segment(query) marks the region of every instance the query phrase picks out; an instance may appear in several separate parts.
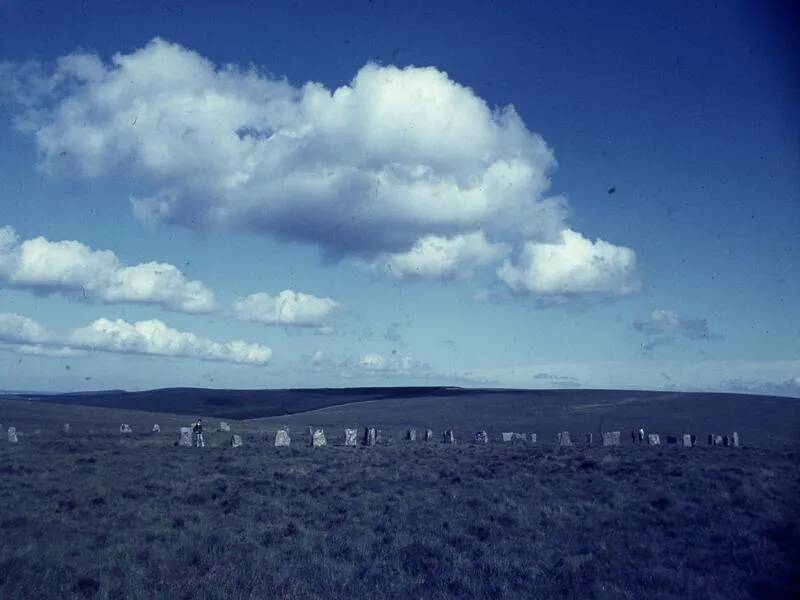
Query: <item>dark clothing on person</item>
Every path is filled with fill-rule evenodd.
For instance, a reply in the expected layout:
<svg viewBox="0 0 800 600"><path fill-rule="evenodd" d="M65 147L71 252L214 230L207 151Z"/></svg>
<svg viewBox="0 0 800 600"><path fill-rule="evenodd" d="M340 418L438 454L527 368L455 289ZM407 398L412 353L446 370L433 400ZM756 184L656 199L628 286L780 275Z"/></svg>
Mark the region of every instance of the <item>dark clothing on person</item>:
<svg viewBox="0 0 800 600"><path fill-rule="evenodd" d="M197 434L202 434L202 424L200 423L195 423L194 425L193 432Z"/></svg>

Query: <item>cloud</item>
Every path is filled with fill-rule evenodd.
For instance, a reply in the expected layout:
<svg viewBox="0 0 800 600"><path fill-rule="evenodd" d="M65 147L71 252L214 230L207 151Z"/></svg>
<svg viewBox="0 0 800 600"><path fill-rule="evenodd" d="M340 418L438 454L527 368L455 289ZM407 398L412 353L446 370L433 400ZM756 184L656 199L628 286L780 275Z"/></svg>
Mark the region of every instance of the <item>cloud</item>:
<svg viewBox="0 0 800 600"><path fill-rule="evenodd" d="M234 314L242 320L270 325L276 325L320 328L321 334L328 334L333 333L333 329L324 323L342 306L337 302L327 297L317 297L313 295L291 290L285 290L274 296L264 292L252 294L238 300L234 304Z"/></svg>
<svg viewBox="0 0 800 600"><path fill-rule="evenodd" d="M482 231L448 237L429 235L417 240L410 250L405 252L382 254L368 265L371 269L384 271L394 278L401 279L449 279L470 277L476 269L490 265L509 252L508 245L501 243L490 243Z"/></svg>
<svg viewBox="0 0 800 600"><path fill-rule="evenodd" d="M557 297L568 299L575 296L614 297L631 293L638 290L640 285L636 275L636 254L629 248L614 245L599 239L595 243L569 228L561 232L559 240L553 243L545 242L526 242L515 263L507 259L497 271L497 276L515 292Z"/></svg>
<svg viewBox="0 0 800 600"><path fill-rule="evenodd" d="M693 341L697 341L722 338L721 336L710 332L707 319L703 318L682 316L679 312L669 309L655 309L647 317L633 322L633 328L645 335L646 341L641 347L646 351L651 351L660 346L672 345L679 336Z"/></svg>
<svg viewBox="0 0 800 600"><path fill-rule="evenodd" d="M493 109L473 91L434 67L364 65L348 84L332 90L312 81L298 87L252 67L218 66L187 48L158 38L129 54L117 53L106 63L94 54L76 53L61 57L54 65L2 63L0 93L18 108L17 127L33 136L40 156L39 168L48 175L97 179L124 175L137 184L132 209L142 220L191 228L254 231L280 239L313 244L333 259L350 256L401 279L420 277L447 279L462 277L503 257L511 246L524 245L523 257L546 244L562 244L568 205L564 196L547 196L556 159L543 139L528 129L512 105ZM585 289L616 295L632 289L623 281L633 263L633 251L598 242L583 260L584 268L573 267L543 286L523 268L503 267L504 276L517 291L578 295ZM604 271L587 276L595 260L613 261L618 272Z"/></svg>
<svg viewBox="0 0 800 600"><path fill-rule="evenodd" d="M720 385L721 389L731 391L761 394L800 397L800 376L794 376L782 381L776 382L753 380L746 380L739 378L730 379L725 381Z"/></svg>
<svg viewBox="0 0 800 600"><path fill-rule="evenodd" d="M78 241L50 241L42 236L20 242L12 227L0 227L0 280L12 286L31 290L39 294L61 293L89 302L155 304L171 310L190 313L200 313L212 311L215 305L213 293L201 282L188 280L178 268L168 263L149 262L131 266L124 266L111 250L94 250Z"/></svg>
<svg viewBox="0 0 800 600"><path fill-rule="evenodd" d="M0 342L19 346L18 352L68 356L76 350L191 358L255 365L263 365L269 362L272 352L268 347L239 340L220 343L193 334L172 329L158 319L130 323L121 319L111 320L104 318L98 319L86 326L62 335L51 333L38 323L24 316L13 314L0 314Z"/></svg>

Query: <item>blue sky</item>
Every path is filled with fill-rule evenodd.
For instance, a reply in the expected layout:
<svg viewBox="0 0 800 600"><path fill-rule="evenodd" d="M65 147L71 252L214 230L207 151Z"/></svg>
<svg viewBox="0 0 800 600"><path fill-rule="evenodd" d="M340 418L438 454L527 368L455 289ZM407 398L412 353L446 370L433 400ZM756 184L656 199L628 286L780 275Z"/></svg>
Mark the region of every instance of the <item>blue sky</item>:
<svg viewBox="0 0 800 600"><path fill-rule="evenodd" d="M0 234L0 389L58 390L173 386L268 387L435 384L522 387L601 387L746 391L800 395L800 285L796 276L800 243L798 82L797 14L782 6L753 3L460 3L281 3L230 7L200 2L83 2L78 10L61 3L0 2Z"/></svg>

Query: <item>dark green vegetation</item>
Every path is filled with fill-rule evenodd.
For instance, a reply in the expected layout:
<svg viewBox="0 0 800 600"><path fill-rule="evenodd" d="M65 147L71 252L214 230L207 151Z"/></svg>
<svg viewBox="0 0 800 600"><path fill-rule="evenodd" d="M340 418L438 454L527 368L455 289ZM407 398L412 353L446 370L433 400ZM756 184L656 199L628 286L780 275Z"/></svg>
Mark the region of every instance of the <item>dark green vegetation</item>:
<svg viewBox="0 0 800 600"><path fill-rule="evenodd" d="M652 448L627 445L612 449L592 447L555 448L548 432L568 427L576 440L583 431L643 425L665 434L714 420L703 406L660 396L650 400L601 398L594 402L504 404L498 400L381 400L280 418L295 430L292 449L272 448L273 421L232 422L233 432L244 434L245 448L227 448L229 435L209 431L205 450L174 447L177 429L190 419L173 415L0 400L0 422L22 430L19 445L0 440L0 598L342 598L351 594L376 598L788 598L800 592L800 449L797 438L797 401L755 398L742 427L744 448ZM300 427L311 423L328 428L329 440L341 445L342 424L381 424L390 445L374 448L308 448ZM537 445L442 446L438 433L445 421L465 435L480 428L537 431L544 442ZM406 422L437 430L436 443L400 441ZM725 420L744 410L733 397L729 415L716 406L717 433L732 430ZM116 432L121 422L132 424L135 434L124 436ZM72 423L70 435L59 432L64 421ZM163 433L146 433L156 421ZM670 414L671 424L659 425Z"/></svg>

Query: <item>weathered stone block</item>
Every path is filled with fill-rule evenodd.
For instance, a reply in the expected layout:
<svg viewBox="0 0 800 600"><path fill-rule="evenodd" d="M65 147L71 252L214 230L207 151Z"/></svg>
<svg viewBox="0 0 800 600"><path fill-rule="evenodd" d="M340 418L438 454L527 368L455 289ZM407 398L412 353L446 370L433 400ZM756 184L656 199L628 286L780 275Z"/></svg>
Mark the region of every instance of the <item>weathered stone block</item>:
<svg viewBox="0 0 800 600"><path fill-rule="evenodd" d="M192 429L189 427L181 427L180 430L179 446L184 447L192 447Z"/></svg>
<svg viewBox="0 0 800 600"><path fill-rule="evenodd" d="M651 433L647 435L648 446L649 445L653 446L656 445L661 445L660 437L659 434Z"/></svg>
<svg viewBox="0 0 800 600"><path fill-rule="evenodd" d="M692 436L689 434L683 434L682 437L682 445L685 447L692 447L694 444L692 440Z"/></svg>
<svg viewBox="0 0 800 600"><path fill-rule="evenodd" d="M426 429L424 439L425 441L429 441L433 439L433 431L429 429Z"/></svg>
<svg viewBox="0 0 800 600"><path fill-rule="evenodd" d="M220 422L219 427L219 431L224 432L230 432L231 430L230 425L226 422Z"/></svg>
<svg viewBox="0 0 800 600"><path fill-rule="evenodd" d="M725 435L723 437L722 435L723 445L723 446L727 447L731 445L730 444L729 436Z"/></svg>
<svg viewBox="0 0 800 600"><path fill-rule="evenodd" d="M243 445L243 441L241 436L237 434L233 434L231 438L231 445L233 448L237 448L242 446Z"/></svg>
<svg viewBox="0 0 800 600"><path fill-rule="evenodd" d="M488 444L489 440L487 432L482 430L477 432L474 439L475 443L484 444Z"/></svg>
<svg viewBox="0 0 800 600"><path fill-rule="evenodd" d="M714 444L715 446L719 446L723 445L723 436L721 435L716 435L714 438Z"/></svg>
<svg viewBox="0 0 800 600"><path fill-rule="evenodd" d="M621 431L611 431L609 432L604 432L602 435L602 442L604 447L619 446L620 444L620 439Z"/></svg>
<svg viewBox="0 0 800 600"><path fill-rule="evenodd" d="M537 437L538 437L536 433L530 433L530 439L531 443L535 444L537 441ZM524 442L524 434L519 434L522 435L522 439Z"/></svg>
<svg viewBox="0 0 800 600"><path fill-rule="evenodd" d="M132 428L127 424L121 424L120 427L120 433L126 434L131 433L132 433Z"/></svg>
<svg viewBox="0 0 800 600"><path fill-rule="evenodd" d="M740 445L740 441L738 432L733 432L732 435L732 443L733 447L737 447L737 449Z"/></svg>
<svg viewBox="0 0 800 600"><path fill-rule="evenodd" d="M557 436L558 446L570 446L572 445L569 432L568 431L558 432Z"/></svg>
<svg viewBox="0 0 800 600"><path fill-rule="evenodd" d="M63 426L63 431L65 434L69 434L70 433L71 427L69 423L64 423Z"/></svg>
<svg viewBox="0 0 800 600"><path fill-rule="evenodd" d="M274 444L275 447L290 447L291 439L288 430L285 429L281 429L277 431Z"/></svg>
<svg viewBox="0 0 800 600"><path fill-rule="evenodd" d="M160 428L159 424L154 424L152 430L152 432L156 433L160 432Z"/></svg>
<svg viewBox="0 0 800 600"><path fill-rule="evenodd" d="M513 436L513 432L503 432L501 433L502 441L505 442L510 442L514 439Z"/></svg>
<svg viewBox="0 0 800 600"><path fill-rule="evenodd" d="M407 431L406 438L409 441L416 441L417 437L417 434L416 429L412 428Z"/></svg>
<svg viewBox="0 0 800 600"><path fill-rule="evenodd" d="M453 430L446 430L443 434L443 443L448 444L455 444L456 442Z"/></svg>
<svg viewBox="0 0 800 600"><path fill-rule="evenodd" d="M353 429L345 428L345 447L353 447L357 446L357 430Z"/></svg>
<svg viewBox="0 0 800 600"><path fill-rule="evenodd" d="M593 441L593 434L591 433L587 433L585 436L585 441L587 445L591 445Z"/></svg>
<svg viewBox="0 0 800 600"><path fill-rule="evenodd" d="M8 442L13 443L17 443L18 439L16 429L17 428L9 426L7 432L7 436Z"/></svg>
<svg viewBox="0 0 800 600"><path fill-rule="evenodd" d="M377 432L376 428L365 427L363 444L366 446L375 446L377 443Z"/></svg>
<svg viewBox="0 0 800 600"><path fill-rule="evenodd" d="M317 429L313 431L312 438L312 447L320 447L328 445L326 439L323 429Z"/></svg>

